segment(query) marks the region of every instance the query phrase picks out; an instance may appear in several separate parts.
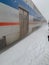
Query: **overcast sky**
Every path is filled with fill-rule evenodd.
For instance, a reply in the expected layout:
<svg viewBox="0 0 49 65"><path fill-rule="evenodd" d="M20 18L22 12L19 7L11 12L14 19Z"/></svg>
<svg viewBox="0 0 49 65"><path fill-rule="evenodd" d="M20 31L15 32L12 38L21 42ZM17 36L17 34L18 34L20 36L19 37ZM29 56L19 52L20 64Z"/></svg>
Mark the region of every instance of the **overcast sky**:
<svg viewBox="0 0 49 65"><path fill-rule="evenodd" d="M48 22L49 18L49 0L32 0L39 10L47 20Z"/></svg>

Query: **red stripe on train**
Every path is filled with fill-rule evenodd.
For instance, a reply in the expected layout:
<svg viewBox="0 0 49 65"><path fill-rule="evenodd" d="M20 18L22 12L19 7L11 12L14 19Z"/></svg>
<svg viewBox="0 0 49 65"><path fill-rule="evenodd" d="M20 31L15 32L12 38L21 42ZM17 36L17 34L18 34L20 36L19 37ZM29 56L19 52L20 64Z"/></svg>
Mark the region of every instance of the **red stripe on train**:
<svg viewBox="0 0 49 65"><path fill-rule="evenodd" d="M20 25L20 23L18 22L0 22L0 26L4 26L15 25Z"/></svg>
<svg viewBox="0 0 49 65"><path fill-rule="evenodd" d="M18 22L0 22L0 26L5 26L16 25L20 25L20 23ZM33 23L28 23L31 24L35 24Z"/></svg>

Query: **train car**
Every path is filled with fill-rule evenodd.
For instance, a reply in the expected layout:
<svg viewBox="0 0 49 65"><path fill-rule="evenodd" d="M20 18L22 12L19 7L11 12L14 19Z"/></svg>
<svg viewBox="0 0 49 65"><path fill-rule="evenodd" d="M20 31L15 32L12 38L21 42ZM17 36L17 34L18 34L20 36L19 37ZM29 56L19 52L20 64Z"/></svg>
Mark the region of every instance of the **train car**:
<svg viewBox="0 0 49 65"><path fill-rule="evenodd" d="M30 0L0 0L0 48L1 48L10 44L17 40L26 36L27 34L32 32L32 28L35 26L37 25L35 24L34 23L33 18L36 18L38 16L34 9L33 10L33 5L32 1ZM32 5L30 4L32 3ZM37 22L36 21L36 23L37 23ZM38 21L38 23L39 23L39 22Z"/></svg>

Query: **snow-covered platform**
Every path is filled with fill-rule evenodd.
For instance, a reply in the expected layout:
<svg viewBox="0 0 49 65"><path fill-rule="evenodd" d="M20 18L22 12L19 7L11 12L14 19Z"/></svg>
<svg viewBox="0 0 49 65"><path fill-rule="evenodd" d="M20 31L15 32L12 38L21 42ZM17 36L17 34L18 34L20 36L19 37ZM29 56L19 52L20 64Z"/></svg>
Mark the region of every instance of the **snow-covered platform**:
<svg viewBox="0 0 49 65"><path fill-rule="evenodd" d="M10 48L6 51L0 54L0 65L49 65L49 43L47 38L48 32L47 26L45 25L44 25L39 29L37 30L27 37L21 41L17 44Z"/></svg>

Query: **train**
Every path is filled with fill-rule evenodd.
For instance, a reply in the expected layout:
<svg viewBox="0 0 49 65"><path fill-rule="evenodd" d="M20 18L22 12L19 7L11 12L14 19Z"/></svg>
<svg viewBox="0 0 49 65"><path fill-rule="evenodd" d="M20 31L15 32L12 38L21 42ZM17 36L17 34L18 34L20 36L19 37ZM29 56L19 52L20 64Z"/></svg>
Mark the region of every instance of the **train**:
<svg viewBox="0 0 49 65"><path fill-rule="evenodd" d="M38 16L40 16L42 17L41 13L40 15L38 15L37 11L34 10L36 10L34 5L32 1L33 0L0 0L0 49L3 47L8 46L8 45L13 43L13 42L18 40L24 38L26 35L31 33L33 29L33 27L37 27L42 25L43 21L44 20L41 20L42 19ZM40 19L40 20L39 20L39 19Z"/></svg>

